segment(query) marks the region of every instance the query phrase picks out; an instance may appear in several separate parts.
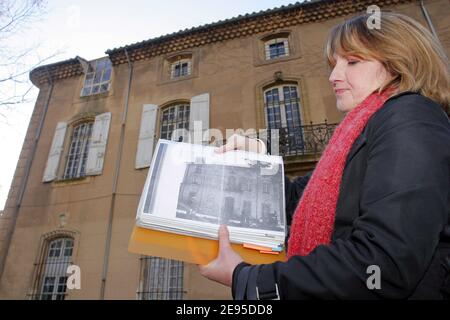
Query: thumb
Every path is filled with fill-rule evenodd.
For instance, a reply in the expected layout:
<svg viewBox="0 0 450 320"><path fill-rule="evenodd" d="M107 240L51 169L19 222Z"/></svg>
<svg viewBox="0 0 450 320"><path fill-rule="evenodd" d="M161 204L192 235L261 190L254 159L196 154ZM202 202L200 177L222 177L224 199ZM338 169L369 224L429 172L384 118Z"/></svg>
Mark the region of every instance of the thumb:
<svg viewBox="0 0 450 320"><path fill-rule="evenodd" d="M227 226L228 225L220 225L219 230L219 251L226 250L230 248L231 246L229 238L229 232Z"/></svg>

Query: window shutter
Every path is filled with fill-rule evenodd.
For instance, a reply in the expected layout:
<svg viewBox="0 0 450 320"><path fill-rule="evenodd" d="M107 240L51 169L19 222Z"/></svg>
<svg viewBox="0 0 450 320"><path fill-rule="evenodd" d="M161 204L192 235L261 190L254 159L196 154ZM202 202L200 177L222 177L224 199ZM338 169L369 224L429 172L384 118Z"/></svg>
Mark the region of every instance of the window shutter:
<svg viewBox="0 0 450 320"><path fill-rule="evenodd" d="M106 147L107 143L111 117L111 113L107 112L96 116L95 121L93 128L91 139L86 166L86 175L99 175L102 173Z"/></svg>
<svg viewBox="0 0 450 320"><path fill-rule="evenodd" d="M210 97L209 93L205 93L194 97L191 99L190 110L190 116L189 131L191 132L191 140L193 137L193 142L200 142L200 140L202 144L209 144L209 137L203 138L203 133L211 127L209 127L210 101ZM201 126L197 126L199 130L201 127L201 132L194 131L194 121L196 122L201 121Z"/></svg>
<svg viewBox="0 0 450 320"><path fill-rule="evenodd" d="M147 104L143 106L143 107L139 137L135 164L135 168L138 169L149 167L151 163L153 152L155 136L156 121L157 115L157 110L158 106L153 104Z"/></svg>
<svg viewBox="0 0 450 320"><path fill-rule="evenodd" d="M57 177L57 172L61 156L63 149L66 131L67 127L67 123L63 122L58 122L54 135L48 158L43 178L43 182L49 182L53 180Z"/></svg>

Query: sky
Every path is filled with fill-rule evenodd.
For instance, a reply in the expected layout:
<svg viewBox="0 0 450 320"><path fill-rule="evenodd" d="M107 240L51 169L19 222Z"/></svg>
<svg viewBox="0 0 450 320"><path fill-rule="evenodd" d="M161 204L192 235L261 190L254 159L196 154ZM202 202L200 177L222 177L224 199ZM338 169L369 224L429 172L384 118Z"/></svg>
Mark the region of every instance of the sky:
<svg viewBox="0 0 450 320"><path fill-rule="evenodd" d="M76 1L48 0L44 15L30 25L9 42L17 50L35 47L29 58L29 63L51 57L44 62L46 64L73 58L78 55L89 61L106 55L104 51L179 31L185 29L234 17L239 15L295 3L295 0L196 0L192 1L172 0L157 1L149 0L108 1L104 0L80 0ZM0 149L2 153L0 160L0 211L4 208L10 185L12 180L38 92L34 86L29 96L30 102L18 105L10 110L0 110L7 117L0 122Z"/></svg>

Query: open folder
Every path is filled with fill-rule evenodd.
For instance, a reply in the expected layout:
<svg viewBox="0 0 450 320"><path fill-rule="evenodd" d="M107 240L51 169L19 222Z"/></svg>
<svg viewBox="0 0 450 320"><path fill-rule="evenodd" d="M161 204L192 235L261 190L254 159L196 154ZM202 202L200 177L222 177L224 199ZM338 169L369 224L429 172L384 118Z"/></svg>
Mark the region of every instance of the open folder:
<svg viewBox="0 0 450 320"><path fill-rule="evenodd" d="M212 147L159 139L142 193L136 216L136 224L129 243L130 252L206 265L217 256L218 250L217 234L219 225L226 224L228 228L233 248L249 263L269 263L286 258L282 252L286 233L286 226L284 196L284 175L283 160L280 156L263 155L249 152L235 151L217 155Z"/></svg>
<svg viewBox="0 0 450 320"><path fill-rule="evenodd" d="M213 240L183 235L143 228L135 226L130 239L128 250L133 253L160 257L202 265L206 264L215 259L218 253L218 240ZM233 249L247 262L253 264L266 264L278 261L285 261L285 251L275 255L262 253L257 250L246 248L240 244L232 244Z"/></svg>

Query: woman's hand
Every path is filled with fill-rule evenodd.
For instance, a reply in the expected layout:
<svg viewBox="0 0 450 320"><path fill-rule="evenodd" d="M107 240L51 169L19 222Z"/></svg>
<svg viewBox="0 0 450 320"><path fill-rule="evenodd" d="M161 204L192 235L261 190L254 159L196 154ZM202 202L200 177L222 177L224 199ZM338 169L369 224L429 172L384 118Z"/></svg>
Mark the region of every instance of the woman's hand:
<svg viewBox="0 0 450 320"><path fill-rule="evenodd" d="M209 279L220 283L227 286L231 287L232 283L232 278L233 272L236 266L243 261L240 255L235 252L232 248L229 239L229 233L226 225L221 225L219 229L219 250L217 258L208 264L204 266L199 266L200 272L203 276Z"/></svg>
<svg viewBox="0 0 450 320"><path fill-rule="evenodd" d="M258 153L266 154L267 150L265 145L263 141L259 139L254 139L243 136L237 134L233 134L233 135L229 137L226 144L216 149L215 152L219 153L223 153L229 151L236 150L240 150Z"/></svg>

